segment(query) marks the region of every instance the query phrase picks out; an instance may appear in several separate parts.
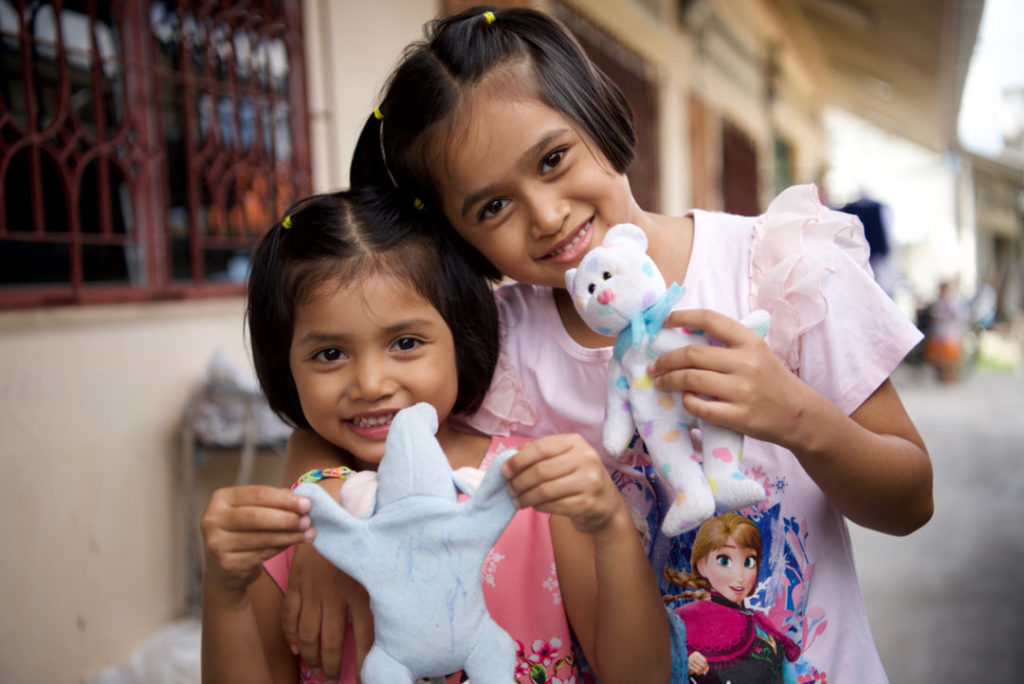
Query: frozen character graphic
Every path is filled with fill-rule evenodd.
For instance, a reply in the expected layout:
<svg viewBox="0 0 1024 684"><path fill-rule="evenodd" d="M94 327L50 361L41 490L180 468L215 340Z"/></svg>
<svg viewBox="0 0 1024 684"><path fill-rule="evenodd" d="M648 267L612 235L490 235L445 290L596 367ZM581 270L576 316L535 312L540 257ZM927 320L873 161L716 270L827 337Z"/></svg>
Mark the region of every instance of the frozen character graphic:
<svg viewBox="0 0 1024 684"><path fill-rule="evenodd" d="M800 647L771 623L765 615L747 608L744 603L757 586L762 553L762 542L759 530L750 520L736 513L726 513L705 521L698 530L692 548L690 572L681 572L666 567L664 573L668 581L685 589L682 594L664 597L667 602L682 598L694 599L676 610L686 625L689 679L694 684L797 684L795 662L800 654Z"/></svg>

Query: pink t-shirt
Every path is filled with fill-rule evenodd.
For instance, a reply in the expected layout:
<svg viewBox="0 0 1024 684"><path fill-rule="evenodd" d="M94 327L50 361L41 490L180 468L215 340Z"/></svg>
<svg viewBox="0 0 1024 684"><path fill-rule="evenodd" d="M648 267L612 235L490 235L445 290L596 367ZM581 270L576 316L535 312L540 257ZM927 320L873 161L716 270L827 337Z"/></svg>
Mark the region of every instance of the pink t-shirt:
<svg viewBox="0 0 1024 684"><path fill-rule="evenodd" d="M572 655L572 639L559 588L549 524L549 515L530 508L519 509L486 558L481 575L484 598L491 616L517 643L517 668L514 681L524 684L532 683L531 671L538 677L543 670L549 681L571 681L577 671ZM264 567L280 588L285 590L294 551L292 547L265 562ZM341 683L355 683L355 648L353 634L348 630L343 645ZM493 438L482 466L485 470L496 454L519 446L529 440L513 438ZM327 683L323 674L300 661L300 682ZM458 675L448 679L453 684L459 681Z"/></svg>
<svg viewBox="0 0 1024 684"><path fill-rule="evenodd" d="M850 414L881 385L922 336L872 278L862 229L854 217L822 207L813 186L794 186L779 196L763 216L755 218L694 210L694 244L683 284L687 290L677 308L708 308L739 319L755 308L767 308L773 317L768 343L790 370ZM757 506L741 511L759 527L764 545L759 584L746 605L763 613L802 649L796 672L814 682L886 682L886 677L872 639L857 579L845 521L787 449L747 437L744 444L743 471L764 485L769 498ZM601 445L606 375L612 348L588 349L574 343L561 324L550 288L512 283L499 289L498 300L503 322L503 349L498 371L484 407L468 422L488 433L535 437L558 432L579 432L593 445ZM613 479L639 516L651 563L660 579L664 566L687 572L694 531L671 539L659 536L659 513L668 503L640 444L631 451L632 464L613 463ZM678 594L680 589L663 581L664 594Z"/></svg>

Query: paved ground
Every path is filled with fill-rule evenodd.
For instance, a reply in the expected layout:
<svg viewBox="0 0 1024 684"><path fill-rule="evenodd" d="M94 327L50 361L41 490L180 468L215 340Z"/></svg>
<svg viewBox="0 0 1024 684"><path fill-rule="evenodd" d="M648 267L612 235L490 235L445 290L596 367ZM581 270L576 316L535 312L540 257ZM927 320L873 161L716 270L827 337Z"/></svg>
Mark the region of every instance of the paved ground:
<svg viewBox="0 0 1024 684"><path fill-rule="evenodd" d="M958 385L941 385L925 375L909 373L902 367L894 378L903 401L927 443L934 464L935 515L928 525L906 538L892 537L851 526L861 585L866 598L874 636L892 684L1020 683L1024 669L1024 644L1018 641L1024 633L1024 377L1016 373L979 370Z"/></svg>

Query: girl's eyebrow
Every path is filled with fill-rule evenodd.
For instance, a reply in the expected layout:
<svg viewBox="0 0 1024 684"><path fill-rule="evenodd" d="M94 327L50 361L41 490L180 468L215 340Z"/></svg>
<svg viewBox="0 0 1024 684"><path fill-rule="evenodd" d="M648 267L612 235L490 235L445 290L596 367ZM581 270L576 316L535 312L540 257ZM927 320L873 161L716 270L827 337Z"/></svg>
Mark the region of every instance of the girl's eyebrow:
<svg viewBox="0 0 1024 684"><path fill-rule="evenodd" d="M339 336L330 332L312 331L305 334L293 343L299 345L313 343L318 344L336 341Z"/></svg>
<svg viewBox="0 0 1024 684"><path fill-rule="evenodd" d="M544 152L547 147L556 139L571 131L567 128L550 131L529 148L523 152L519 159L520 163L527 161ZM472 193L465 198L460 208L460 214L464 219L471 207L481 200L493 193L493 188L498 184L491 184Z"/></svg>
<svg viewBox="0 0 1024 684"><path fill-rule="evenodd" d="M418 317L404 320L383 329L384 334L389 336L412 330L418 330L430 326L432 322L430 319ZM305 334L294 343L298 345L314 343L319 344L336 342L345 336L343 334L324 331L313 330Z"/></svg>

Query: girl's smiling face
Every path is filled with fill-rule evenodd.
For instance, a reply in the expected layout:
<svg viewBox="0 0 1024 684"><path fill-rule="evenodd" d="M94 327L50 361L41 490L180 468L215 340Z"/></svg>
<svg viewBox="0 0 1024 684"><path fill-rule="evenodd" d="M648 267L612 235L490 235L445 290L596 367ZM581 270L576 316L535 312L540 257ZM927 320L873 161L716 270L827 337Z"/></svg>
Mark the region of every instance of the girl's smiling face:
<svg viewBox="0 0 1024 684"><path fill-rule="evenodd" d="M521 68L498 69L477 85L457 108L451 127L436 136L433 155L444 212L459 234L485 256L503 275L522 282L565 288L564 273L604 237L606 230L617 223L631 221L643 225L644 217L633 199L626 176L615 171L592 141L577 130L572 121L539 100L523 84Z"/></svg>
<svg viewBox="0 0 1024 684"><path fill-rule="evenodd" d="M367 275L344 284L333 278L318 287L297 305L289 362L303 412L314 431L335 445L351 453L361 468L375 469L384 455L385 439L395 412L419 402L429 402L437 410L439 423L444 423L456 400L458 387L454 340L450 329L438 310L406 283L389 276Z"/></svg>
<svg viewBox="0 0 1024 684"><path fill-rule="evenodd" d="M736 543L734 537L730 536L722 547L715 549L705 557L698 560L696 570L709 581L713 589L732 602L740 603L751 594L756 584L758 575L758 554L756 550L742 547Z"/></svg>

